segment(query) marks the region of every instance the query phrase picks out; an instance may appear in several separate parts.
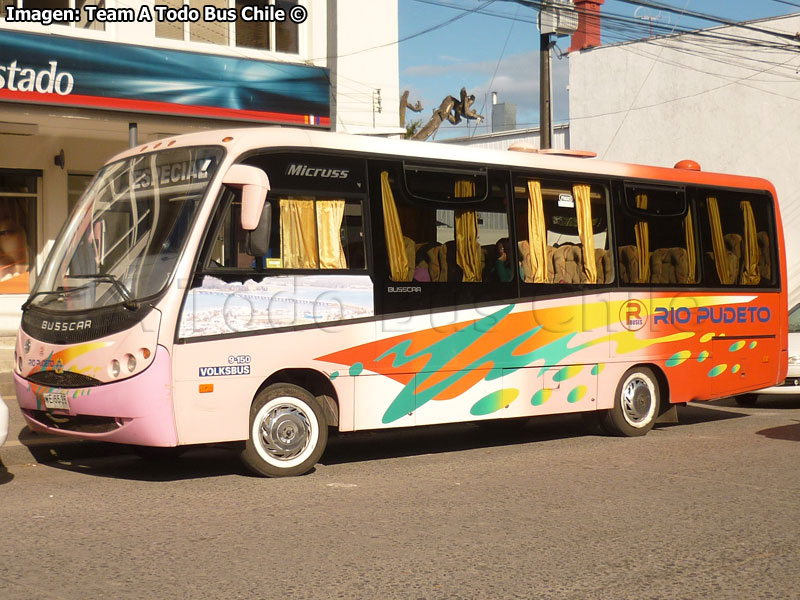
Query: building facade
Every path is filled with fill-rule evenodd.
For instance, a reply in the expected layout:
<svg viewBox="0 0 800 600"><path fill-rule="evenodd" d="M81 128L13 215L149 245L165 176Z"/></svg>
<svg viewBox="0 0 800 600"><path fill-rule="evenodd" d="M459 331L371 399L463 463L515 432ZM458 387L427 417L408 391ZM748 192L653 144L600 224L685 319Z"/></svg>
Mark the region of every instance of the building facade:
<svg viewBox="0 0 800 600"><path fill-rule="evenodd" d="M725 26L684 34L583 49L576 47L570 55L570 140L572 147L596 151L601 159L668 166L687 158L698 162L703 170L757 176L770 180L776 187L784 224L790 306L800 300L800 237L791 234L800 226L800 186L794 149L800 129L800 42L796 37L800 27L800 14L750 22L741 27Z"/></svg>
<svg viewBox="0 0 800 600"><path fill-rule="evenodd" d="M0 331L15 331L22 305L55 238L91 178L107 159L131 144L204 129L265 125L304 127L349 132L400 131L397 112L398 92L397 0L145 0L134 3L121 0L0 0Z"/></svg>

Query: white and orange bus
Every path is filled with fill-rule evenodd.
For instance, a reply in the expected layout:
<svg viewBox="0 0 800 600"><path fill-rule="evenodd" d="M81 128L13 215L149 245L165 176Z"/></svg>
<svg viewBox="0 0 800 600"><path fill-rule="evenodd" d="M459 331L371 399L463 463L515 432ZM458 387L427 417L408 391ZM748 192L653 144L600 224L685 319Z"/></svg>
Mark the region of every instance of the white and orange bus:
<svg viewBox="0 0 800 600"><path fill-rule="evenodd" d="M529 152L504 152L277 128L196 133L139 146L117 156L99 172L61 232L23 310L15 357L16 398L33 430L146 447L169 447L216 442L243 442L242 458L254 471L267 476L295 475L310 471L324 452L330 427L339 432L580 412L597 415L609 434L641 436L683 402L720 398L780 383L787 370L786 279L781 225L774 187L762 179L706 173L689 160L667 169Z"/></svg>

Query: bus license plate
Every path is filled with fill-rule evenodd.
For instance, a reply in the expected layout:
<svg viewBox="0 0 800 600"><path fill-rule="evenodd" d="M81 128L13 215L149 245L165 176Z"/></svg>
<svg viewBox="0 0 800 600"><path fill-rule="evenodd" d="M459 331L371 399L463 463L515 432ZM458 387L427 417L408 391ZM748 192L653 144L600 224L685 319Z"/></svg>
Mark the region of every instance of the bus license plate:
<svg viewBox="0 0 800 600"><path fill-rule="evenodd" d="M44 400L46 408L53 410L65 410L69 412L70 408L66 393L62 392L49 392L44 394Z"/></svg>

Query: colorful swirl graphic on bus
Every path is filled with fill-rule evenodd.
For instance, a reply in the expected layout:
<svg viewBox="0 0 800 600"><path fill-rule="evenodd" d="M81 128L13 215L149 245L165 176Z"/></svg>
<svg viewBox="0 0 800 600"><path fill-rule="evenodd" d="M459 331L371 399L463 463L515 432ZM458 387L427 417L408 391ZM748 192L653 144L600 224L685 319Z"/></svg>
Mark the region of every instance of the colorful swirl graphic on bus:
<svg viewBox="0 0 800 600"><path fill-rule="evenodd" d="M425 329L357 346L317 358L324 361L351 366L350 375L363 372L384 375L404 386L389 404L382 417L383 424L391 424L434 401L454 400L484 382L495 382L498 388L474 401L469 412L475 416L490 415L524 399L533 406L542 406L559 394L563 402L575 405L594 398L597 382L609 362L649 361L664 370L684 369L686 377L673 378L672 402L693 394L691 386L720 386L702 381L719 380L726 374L743 374L742 361L751 361L747 376L758 378L758 365L768 360L767 354L743 358L732 363L721 351L718 340L725 339L724 354L755 351L759 343L754 339L729 339L724 336L740 336L737 327L747 327L750 337L759 337L753 329L772 313L768 307L746 306L754 297L707 296L651 298L649 308L641 301L603 302L520 311L516 305L508 305L480 319L453 324L447 327ZM540 382L529 395L503 380L524 368L532 368L530 377ZM687 311L695 325L694 330L682 330L670 321L670 315L680 315L681 320ZM730 331L697 331L697 318L709 324L728 325Z"/></svg>

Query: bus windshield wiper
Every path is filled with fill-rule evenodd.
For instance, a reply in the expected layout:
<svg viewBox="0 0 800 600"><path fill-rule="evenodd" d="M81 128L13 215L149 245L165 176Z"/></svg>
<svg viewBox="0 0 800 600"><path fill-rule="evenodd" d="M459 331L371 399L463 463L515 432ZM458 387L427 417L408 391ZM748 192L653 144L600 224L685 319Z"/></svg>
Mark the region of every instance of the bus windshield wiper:
<svg viewBox="0 0 800 600"><path fill-rule="evenodd" d="M129 310L138 310L138 305L133 299L130 290L117 278L111 274L78 274L76 275L69 275L70 278L82 279L91 279L109 283L114 287L123 299L123 306Z"/></svg>
<svg viewBox="0 0 800 600"><path fill-rule="evenodd" d="M63 299L64 296L68 290L67 290L60 285L56 290L40 291L33 294L25 301L21 307L21 310L24 311L28 309L31 305L34 299L40 296L47 295L57 295Z"/></svg>

